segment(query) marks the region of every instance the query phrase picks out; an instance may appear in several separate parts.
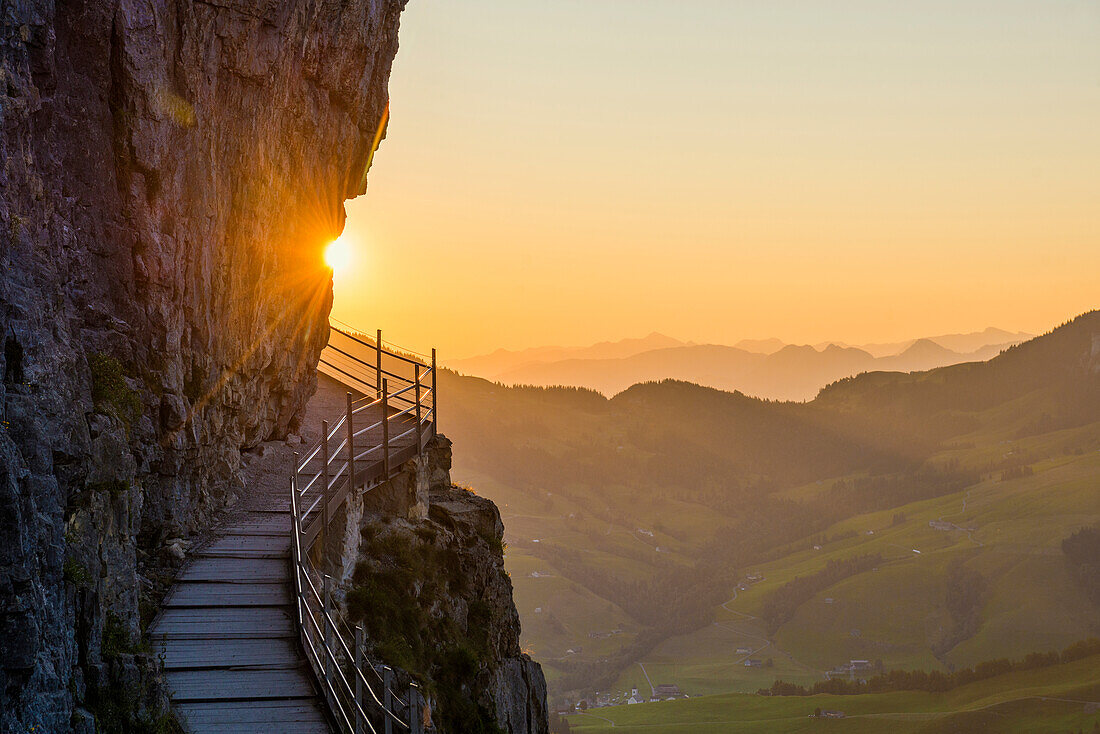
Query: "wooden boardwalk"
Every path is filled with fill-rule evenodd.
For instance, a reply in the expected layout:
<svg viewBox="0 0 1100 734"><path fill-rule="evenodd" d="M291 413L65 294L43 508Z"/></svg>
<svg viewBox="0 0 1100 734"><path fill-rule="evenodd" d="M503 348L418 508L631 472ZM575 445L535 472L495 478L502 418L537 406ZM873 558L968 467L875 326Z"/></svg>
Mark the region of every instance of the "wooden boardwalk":
<svg viewBox="0 0 1100 734"><path fill-rule="evenodd" d="M290 585L290 511L277 506L270 511L254 509L229 526L217 540L194 553L192 563L179 575L151 632L155 650L163 656L167 680L176 709L188 730L199 734L207 732L285 734L327 733L332 732L310 671L298 645Z"/></svg>
<svg viewBox="0 0 1100 734"><path fill-rule="evenodd" d="M258 478L242 512L213 541L195 550L174 584L149 632L156 652L161 656L174 707L187 731L195 733L329 734L334 721L341 721L340 731L358 732L370 724L359 714L335 719L317 681L323 681L331 697L351 691L358 697L359 685L335 679L316 652L322 642L311 629L298 626L298 610L316 620L323 610L330 630L336 627L330 611L317 608L318 599L298 590L294 584L324 571L313 569L301 557L292 565L292 541L308 550L332 508L341 506L351 490L387 480L434 435L434 350L431 368L379 349L367 351L375 363L352 351L365 344L344 334L344 351L329 346L322 357L317 392L306 411L334 420L333 435L345 425L348 435L327 443L320 437L301 462L286 455L286 472ZM396 401L359 397L378 388ZM292 519L291 492L298 498L298 525ZM411 369L412 381L390 370ZM302 640L309 641L314 657L308 657ZM357 711L372 704L364 699L357 701ZM430 376L431 387L421 383L421 375ZM390 394L385 377L398 387ZM350 434L356 425L353 458ZM422 401L426 392L431 392L431 404Z"/></svg>

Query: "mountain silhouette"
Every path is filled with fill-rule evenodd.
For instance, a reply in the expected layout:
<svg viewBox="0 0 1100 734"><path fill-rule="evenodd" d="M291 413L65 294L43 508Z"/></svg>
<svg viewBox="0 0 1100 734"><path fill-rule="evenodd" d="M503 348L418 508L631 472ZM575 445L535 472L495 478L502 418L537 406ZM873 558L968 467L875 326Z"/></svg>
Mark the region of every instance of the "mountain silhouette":
<svg viewBox="0 0 1100 734"><path fill-rule="evenodd" d="M985 361L1020 340L1021 334L990 328L982 332L923 338L891 345L877 344L864 348L829 342L815 346L784 344L779 339L743 340L736 346L687 343L655 332L643 338L601 343L584 348L546 347L516 351L500 350L488 355L449 362L451 369L514 385L587 387L610 397L639 382L675 379L767 399L803 401L812 399L824 385L867 371L916 371L972 361ZM959 352L942 343L968 346L979 344L971 351Z"/></svg>

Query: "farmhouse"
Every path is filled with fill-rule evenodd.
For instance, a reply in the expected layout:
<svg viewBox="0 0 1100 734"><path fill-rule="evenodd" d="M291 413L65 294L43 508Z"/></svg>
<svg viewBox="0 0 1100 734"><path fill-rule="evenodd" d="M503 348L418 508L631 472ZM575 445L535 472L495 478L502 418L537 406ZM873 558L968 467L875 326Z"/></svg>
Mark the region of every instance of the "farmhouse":
<svg viewBox="0 0 1100 734"><path fill-rule="evenodd" d="M680 698L685 696L677 684L662 683L657 685L654 689L654 696L659 699L666 700L673 698Z"/></svg>

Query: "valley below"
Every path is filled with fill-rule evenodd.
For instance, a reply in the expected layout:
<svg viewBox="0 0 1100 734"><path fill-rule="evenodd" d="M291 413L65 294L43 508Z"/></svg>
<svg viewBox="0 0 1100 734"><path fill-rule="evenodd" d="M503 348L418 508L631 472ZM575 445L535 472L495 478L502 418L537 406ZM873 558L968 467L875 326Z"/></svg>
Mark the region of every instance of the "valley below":
<svg viewBox="0 0 1100 734"><path fill-rule="evenodd" d="M506 559L523 625L522 644L544 667L553 700L563 712L582 701L588 709L646 702L607 717L620 727L638 719L640 710L678 711L754 695L779 680L806 687L829 678L858 681L893 669L950 672L992 660L1058 650L1100 634L1100 607L1088 580L1062 545L1100 523L1100 319L1095 311L991 360L911 373L870 373L829 385L810 403L776 403L674 381L636 385L610 399L581 389L510 387L449 373L444 380L452 402L447 429L459 448L454 477L499 503L506 529ZM572 723L599 729L598 710Z"/></svg>

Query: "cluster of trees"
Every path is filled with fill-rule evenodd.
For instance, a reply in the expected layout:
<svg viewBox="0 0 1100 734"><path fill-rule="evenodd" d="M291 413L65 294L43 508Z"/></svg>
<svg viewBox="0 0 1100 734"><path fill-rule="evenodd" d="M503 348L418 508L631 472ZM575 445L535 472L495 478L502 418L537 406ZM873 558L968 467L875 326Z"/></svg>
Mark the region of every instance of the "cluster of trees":
<svg viewBox="0 0 1100 734"><path fill-rule="evenodd" d="M1100 525L1083 528L1062 541L1062 549L1071 574L1094 604L1100 605Z"/></svg>
<svg viewBox="0 0 1100 734"><path fill-rule="evenodd" d="M1034 473L1034 468L1030 465L1022 465L1009 468L1001 472L1000 479L1002 481L1032 476Z"/></svg>
<svg viewBox="0 0 1100 734"><path fill-rule="evenodd" d="M869 570L883 562L880 554L855 556L840 560L829 560L824 569L807 576L798 576L772 592L763 603L762 617L768 627L770 634L774 634L781 626L792 618L796 610L814 596L844 579Z"/></svg>
<svg viewBox="0 0 1100 734"><path fill-rule="evenodd" d="M933 652L937 655L942 655L977 633L981 624L981 610L987 595L988 583L980 572L966 567L959 558L948 567L946 579L945 605L951 618L951 626L943 636L932 645Z"/></svg>
<svg viewBox="0 0 1100 734"><path fill-rule="evenodd" d="M952 672L892 670L865 680L832 679L818 682L807 687L776 680L770 688L757 690L758 695L797 696L807 696L819 694L848 695L902 691L945 692L964 685L1010 673L1040 669L1075 661L1100 654L1100 638L1090 638L1067 647L1060 652L1032 653L1019 660L999 659L983 662L973 667L961 669Z"/></svg>
<svg viewBox="0 0 1100 734"><path fill-rule="evenodd" d="M669 633L684 633L712 622L715 607L725 600L725 592L733 581L724 571L701 562L689 567L679 566L656 570L651 576L627 578L617 571L594 564L576 549L548 542L523 545L527 551L554 564L564 576L620 606L636 620Z"/></svg>
<svg viewBox="0 0 1100 734"><path fill-rule="evenodd" d="M566 718L555 714L550 714L549 719L549 734L571 734L572 730L571 726Z"/></svg>
<svg viewBox="0 0 1100 734"><path fill-rule="evenodd" d="M886 509L957 492L979 481L979 475L975 472L960 470L956 464L941 468L925 464L900 473L867 476L833 482L825 500L833 512L840 512L846 516L863 512Z"/></svg>

